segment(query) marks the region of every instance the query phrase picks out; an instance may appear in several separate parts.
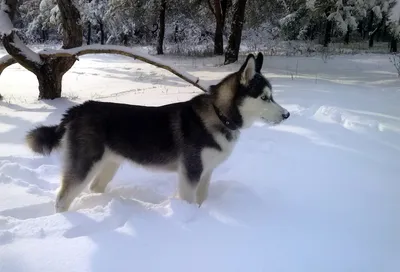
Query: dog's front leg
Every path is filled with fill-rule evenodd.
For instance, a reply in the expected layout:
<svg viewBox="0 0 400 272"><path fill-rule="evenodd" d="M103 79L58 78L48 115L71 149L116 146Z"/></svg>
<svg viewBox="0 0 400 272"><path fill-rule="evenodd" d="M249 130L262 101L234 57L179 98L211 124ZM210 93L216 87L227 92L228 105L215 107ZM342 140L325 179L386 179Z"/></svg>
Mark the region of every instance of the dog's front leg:
<svg viewBox="0 0 400 272"><path fill-rule="evenodd" d="M202 175L200 182L197 188L196 195L196 201L199 206L199 208L206 199L208 195L208 193L212 171L210 171Z"/></svg>
<svg viewBox="0 0 400 272"><path fill-rule="evenodd" d="M184 200L188 202L189 203L194 203L196 200L196 193L198 185L200 180L201 172L197 171L196 167L192 168L189 168L182 164L180 168L179 166L179 173L178 171L179 176L178 185L178 194L179 198Z"/></svg>

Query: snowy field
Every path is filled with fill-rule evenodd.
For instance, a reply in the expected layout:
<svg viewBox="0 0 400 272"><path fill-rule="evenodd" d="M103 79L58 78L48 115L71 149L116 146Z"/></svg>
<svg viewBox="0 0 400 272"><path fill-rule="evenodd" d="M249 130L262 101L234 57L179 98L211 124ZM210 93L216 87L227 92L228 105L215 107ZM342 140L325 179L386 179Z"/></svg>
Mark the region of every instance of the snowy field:
<svg viewBox="0 0 400 272"><path fill-rule="evenodd" d="M0 92L5 98L0 104L0 272L75 272L146 271L330 272L399 272L400 265L400 79L386 55L364 55L338 56L324 63L321 58L285 57L265 57L264 71L274 87L276 100L292 112L291 118L279 126L271 127L259 123L244 132L231 157L213 173L209 198L200 209L173 198L176 182L176 174L153 173L124 164L103 195L83 192L68 213L54 214L53 206L60 175L60 153L46 158L32 154L23 143L25 132L38 124L56 124L66 108L88 99L150 105L158 105L188 99L200 91L168 72L129 58L106 55L89 55L82 58L64 77L63 98L53 101L37 101L37 82L35 76L17 65L7 68L0 77ZM217 80L238 68L239 64L221 67L222 58L189 59L162 57L190 73L207 80Z"/></svg>

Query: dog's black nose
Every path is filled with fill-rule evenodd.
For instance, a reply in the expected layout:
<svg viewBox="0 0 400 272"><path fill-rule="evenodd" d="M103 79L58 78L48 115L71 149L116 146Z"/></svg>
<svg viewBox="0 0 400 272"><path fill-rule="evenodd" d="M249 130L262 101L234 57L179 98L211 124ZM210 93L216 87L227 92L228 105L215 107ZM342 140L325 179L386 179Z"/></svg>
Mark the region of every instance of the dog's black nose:
<svg viewBox="0 0 400 272"><path fill-rule="evenodd" d="M290 117L290 113L289 112L285 112L287 113L282 114L283 119L288 119Z"/></svg>

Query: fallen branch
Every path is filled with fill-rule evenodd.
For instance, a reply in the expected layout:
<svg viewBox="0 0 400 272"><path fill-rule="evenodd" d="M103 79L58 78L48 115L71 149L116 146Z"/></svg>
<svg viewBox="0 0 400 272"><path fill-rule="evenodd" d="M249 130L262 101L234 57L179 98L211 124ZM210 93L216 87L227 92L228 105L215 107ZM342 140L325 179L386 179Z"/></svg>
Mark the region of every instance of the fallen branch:
<svg viewBox="0 0 400 272"><path fill-rule="evenodd" d="M53 56L56 57L63 57L61 56L69 57L73 56L76 57L89 54L115 54L122 55L136 59L150 64L166 70L174 74L180 78L190 83L205 92L208 92L209 88L209 84L190 74L186 72L174 67L170 64L160 59L127 47L122 46L110 45L89 45L85 46L62 50L58 50L46 49L37 53L44 58Z"/></svg>
<svg viewBox="0 0 400 272"><path fill-rule="evenodd" d="M4 70L4 69L13 64L17 63L14 58L9 55L7 55L0 58L0 76L1 74Z"/></svg>
<svg viewBox="0 0 400 272"><path fill-rule="evenodd" d="M104 45L87 45L89 46L75 47L77 48L56 50L50 49L45 49L37 52L41 59L56 57L74 57L78 60L79 56L90 54L113 54L122 55L136 59L166 70L170 72L205 92L207 93L211 84L175 67L168 63L160 59L124 46ZM0 58L0 76L4 69L13 64L18 63L9 55Z"/></svg>

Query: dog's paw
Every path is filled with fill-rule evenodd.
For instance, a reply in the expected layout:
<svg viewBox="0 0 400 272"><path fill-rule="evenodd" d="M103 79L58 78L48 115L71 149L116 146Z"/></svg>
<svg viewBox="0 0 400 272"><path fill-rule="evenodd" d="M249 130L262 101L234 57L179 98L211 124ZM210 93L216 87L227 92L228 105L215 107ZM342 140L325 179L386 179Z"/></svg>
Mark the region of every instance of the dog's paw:
<svg viewBox="0 0 400 272"><path fill-rule="evenodd" d="M188 203L187 201L175 198L171 198L167 206L169 212L168 213L169 217L183 223L187 223L193 221L196 217L199 211L199 205L196 203Z"/></svg>

